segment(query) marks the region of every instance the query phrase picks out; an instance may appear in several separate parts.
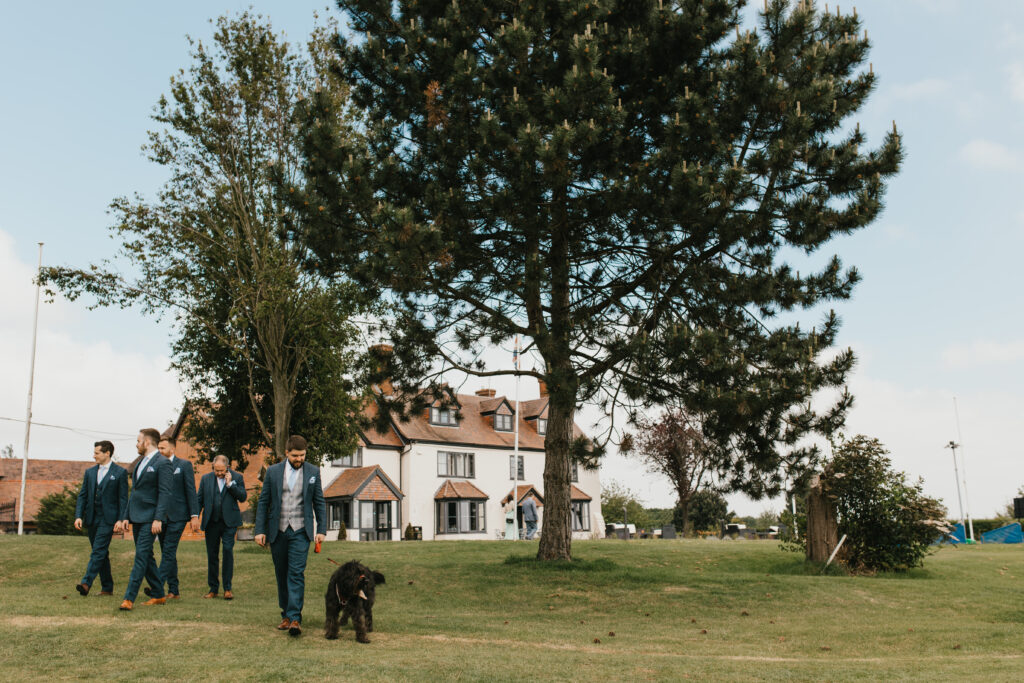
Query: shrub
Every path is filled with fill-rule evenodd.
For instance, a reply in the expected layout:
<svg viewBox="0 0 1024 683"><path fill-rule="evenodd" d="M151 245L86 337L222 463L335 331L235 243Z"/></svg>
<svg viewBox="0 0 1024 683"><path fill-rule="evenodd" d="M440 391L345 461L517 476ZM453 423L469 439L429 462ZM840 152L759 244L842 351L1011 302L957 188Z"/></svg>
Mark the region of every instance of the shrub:
<svg viewBox="0 0 1024 683"><path fill-rule="evenodd" d="M907 482L905 473L893 471L885 448L878 440L859 435L837 444L832 459L826 463L822 477L823 489L836 506L840 534L847 535L843 548L848 567L858 571L883 571L902 570L921 565L925 556L931 551L933 543L948 527L944 521L946 511L939 501L923 494L921 481L911 484Z"/></svg>
<svg viewBox="0 0 1024 683"><path fill-rule="evenodd" d="M39 510L36 517L37 533L51 535L84 535L85 531L74 530L75 511L80 484L73 487L65 487L61 493L50 494L41 498Z"/></svg>

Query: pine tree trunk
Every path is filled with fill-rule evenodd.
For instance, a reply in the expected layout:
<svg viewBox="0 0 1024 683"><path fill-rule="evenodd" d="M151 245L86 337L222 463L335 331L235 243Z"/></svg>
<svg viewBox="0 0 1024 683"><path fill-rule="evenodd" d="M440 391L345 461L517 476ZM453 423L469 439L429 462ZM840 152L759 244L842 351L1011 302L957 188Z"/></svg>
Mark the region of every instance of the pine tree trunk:
<svg viewBox="0 0 1024 683"><path fill-rule="evenodd" d="M825 563L830 555L838 544L838 526L835 508L823 491L820 476L816 474L811 481L810 491L807 498L807 522L806 559L812 562Z"/></svg>
<svg viewBox="0 0 1024 683"><path fill-rule="evenodd" d="M548 424L545 439L544 500L543 525L537 557L541 560L571 559L570 470L570 448L573 435L574 411L575 407L572 399L565 401L564 391L554 391L549 402Z"/></svg>

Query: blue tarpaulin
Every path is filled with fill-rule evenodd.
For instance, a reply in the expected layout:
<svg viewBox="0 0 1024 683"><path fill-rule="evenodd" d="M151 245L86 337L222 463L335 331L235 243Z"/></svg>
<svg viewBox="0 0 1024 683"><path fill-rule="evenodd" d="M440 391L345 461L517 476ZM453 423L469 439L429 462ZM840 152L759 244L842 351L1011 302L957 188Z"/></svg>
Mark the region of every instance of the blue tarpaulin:
<svg viewBox="0 0 1024 683"><path fill-rule="evenodd" d="M966 543L966 536L963 524L957 523L948 534L942 536L934 541L933 545L939 544L945 542L956 544L962 543Z"/></svg>
<svg viewBox="0 0 1024 683"><path fill-rule="evenodd" d="M1015 522L1008 525L983 533L981 539L983 543L1024 543L1024 534L1019 523Z"/></svg>

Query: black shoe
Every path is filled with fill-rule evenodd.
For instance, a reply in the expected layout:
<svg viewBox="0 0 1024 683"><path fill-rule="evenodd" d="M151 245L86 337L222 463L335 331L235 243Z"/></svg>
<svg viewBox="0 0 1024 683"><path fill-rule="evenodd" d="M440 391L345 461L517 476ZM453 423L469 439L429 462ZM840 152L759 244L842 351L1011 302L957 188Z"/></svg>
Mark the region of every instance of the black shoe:
<svg viewBox="0 0 1024 683"><path fill-rule="evenodd" d="M78 592L83 596L87 596L90 590L90 586L84 583L78 583L75 587Z"/></svg>

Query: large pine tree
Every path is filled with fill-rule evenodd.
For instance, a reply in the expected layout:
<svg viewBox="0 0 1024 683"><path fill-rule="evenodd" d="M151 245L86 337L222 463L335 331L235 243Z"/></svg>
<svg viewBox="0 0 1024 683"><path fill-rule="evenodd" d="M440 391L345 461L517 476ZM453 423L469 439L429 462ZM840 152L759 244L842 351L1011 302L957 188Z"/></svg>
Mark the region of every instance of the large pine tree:
<svg viewBox="0 0 1024 683"><path fill-rule="evenodd" d="M849 351L821 357L834 343L838 324L833 314L811 331L779 322L778 315L849 297L857 276L834 259L818 271L800 273L785 264L787 255L814 252L834 237L866 226L880 213L885 179L897 171L902 152L895 127L876 150L867 148L864 134L849 121L875 85L866 33L856 15L825 12L810 2L769 1L758 13L756 30L744 29L743 0L338 0L352 31L340 40L342 75L370 119L365 147L337 134L329 98L309 102L307 184L287 189L307 211L294 227L315 250L317 266L329 272L341 266L400 305L392 368L413 378L447 367L494 375L475 361L482 346L522 334L543 364L532 372L551 389L544 478L545 516L539 558L570 558L569 476L574 413L584 401L598 401L610 412L616 405L672 401L706 417L705 431L734 452L732 484L756 494L777 489L779 465L806 463L814 451L794 449L804 435L838 426L851 399L845 393L824 413L811 409L810 396L823 387L840 387L854 360Z"/></svg>

